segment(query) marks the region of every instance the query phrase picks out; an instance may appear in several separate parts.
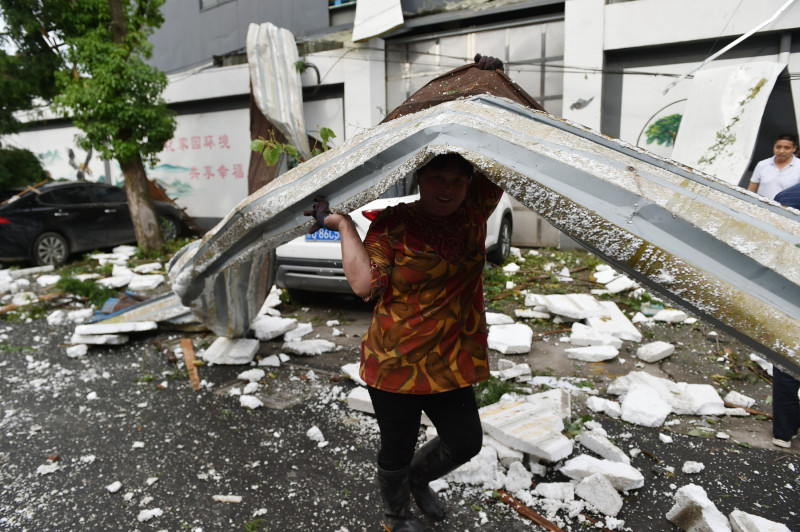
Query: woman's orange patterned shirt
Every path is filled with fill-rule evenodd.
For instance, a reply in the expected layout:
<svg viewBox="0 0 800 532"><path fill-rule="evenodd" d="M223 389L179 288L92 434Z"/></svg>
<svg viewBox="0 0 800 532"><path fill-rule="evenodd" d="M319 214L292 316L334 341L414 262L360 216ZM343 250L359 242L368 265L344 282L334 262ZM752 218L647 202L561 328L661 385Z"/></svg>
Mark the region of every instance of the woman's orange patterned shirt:
<svg viewBox="0 0 800 532"><path fill-rule="evenodd" d="M482 175L477 173L465 200L455 213L446 217L432 217L424 213L419 202L386 208L372 223L364 242L372 263L372 294L379 296L369 328L363 339L360 375L368 385L390 392L421 394L437 393L461 388L489 378L486 324L482 283L485 263L485 240L487 219L498 203L503 191Z"/></svg>

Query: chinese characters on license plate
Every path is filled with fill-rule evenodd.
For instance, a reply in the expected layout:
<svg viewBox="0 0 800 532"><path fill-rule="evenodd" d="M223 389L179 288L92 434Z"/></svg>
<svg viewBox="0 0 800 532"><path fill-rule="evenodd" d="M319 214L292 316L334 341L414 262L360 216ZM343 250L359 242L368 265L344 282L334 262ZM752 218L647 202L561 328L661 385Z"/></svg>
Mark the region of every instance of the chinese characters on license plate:
<svg viewBox="0 0 800 532"><path fill-rule="evenodd" d="M340 241L341 239L339 231L334 231L324 228L322 228L311 234L305 235L305 241Z"/></svg>

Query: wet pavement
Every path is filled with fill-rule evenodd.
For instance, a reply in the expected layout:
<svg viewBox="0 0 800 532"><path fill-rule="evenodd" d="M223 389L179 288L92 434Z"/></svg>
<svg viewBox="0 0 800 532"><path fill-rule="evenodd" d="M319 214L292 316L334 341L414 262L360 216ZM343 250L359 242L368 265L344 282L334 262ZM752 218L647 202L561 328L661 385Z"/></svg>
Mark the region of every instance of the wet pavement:
<svg viewBox="0 0 800 532"><path fill-rule="evenodd" d="M201 333L159 331L137 335L125 346L93 347L85 357L72 359L64 354L74 326L49 326L44 319L0 324L7 337L0 352L0 531L22 531L298 530L379 531L381 510L373 472L378 439L377 428L371 416L348 410L342 398L356 385L338 374L342 364L358 361L358 341L369 317L368 308L351 298L325 298L325 304L282 308L283 313L314 324L316 335L336 341L340 350L316 357L292 357L289 364L268 371L257 394L267 406L250 411L230 391L245 385L235 377L248 366L200 366L199 372L206 385L199 391L192 390L177 347L181 338L191 338L198 351L214 339ZM679 530L665 519L677 488L690 483L701 485L723 515L738 509L784 523L792 530L799 530L800 444L787 451L770 446L768 419L681 417L681 423L658 429L635 426L587 411L583 401L573 397L574 418L585 414L600 422L620 449L640 448L632 463L645 477L644 487L623 495L624 504L619 516L626 530ZM431 530L541 530L481 487L452 484L444 494L452 513L445 523L428 523ZM647 366L654 373L689 382L706 382L721 370L714 367L719 349L737 349L735 343L718 336L711 341L702 323L694 327L655 329L654 337L683 336L681 348L666 363ZM635 369L631 359L599 364L578 363L565 358L557 336L546 342L536 342L530 355L509 357L516 362L528 361L536 371L565 376L583 376L602 391L609 379ZM532 508L566 530L584 530L587 521L602 516L555 511L544 504ZM762 380L746 378L736 388L759 400L758 408L770 408L763 400L770 390ZM730 440L690 435L700 425L731 434ZM280 352L281 341L263 342L257 359ZM705 470L694 475L680 470L687 459L705 464ZM567 480L551 467L546 478L534 477L534 482ZM316 425L328 443L321 445L306 435ZM331 338L327 320L337 320L344 335ZM658 433L668 433L674 442L664 444ZM118 481L120 488L112 493L108 488Z"/></svg>

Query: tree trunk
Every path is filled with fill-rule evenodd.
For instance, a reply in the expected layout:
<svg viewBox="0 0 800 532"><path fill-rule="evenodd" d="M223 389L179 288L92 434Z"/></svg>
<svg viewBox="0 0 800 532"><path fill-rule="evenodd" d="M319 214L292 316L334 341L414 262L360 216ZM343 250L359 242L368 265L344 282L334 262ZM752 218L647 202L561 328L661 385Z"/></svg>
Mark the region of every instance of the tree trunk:
<svg viewBox="0 0 800 532"><path fill-rule="evenodd" d="M125 180L125 186L131 218L133 222L137 244L142 251L146 253L163 249L164 244L160 228L159 220L152 203L146 174L141 157L138 153L132 160L125 162L119 161Z"/></svg>

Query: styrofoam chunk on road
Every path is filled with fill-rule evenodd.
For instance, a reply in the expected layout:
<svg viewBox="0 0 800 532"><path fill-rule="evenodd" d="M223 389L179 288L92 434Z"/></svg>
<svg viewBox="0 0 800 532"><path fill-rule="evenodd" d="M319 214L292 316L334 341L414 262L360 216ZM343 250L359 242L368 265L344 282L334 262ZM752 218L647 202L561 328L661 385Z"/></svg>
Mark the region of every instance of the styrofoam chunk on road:
<svg viewBox="0 0 800 532"><path fill-rule="evenodd" d="M526 354L530 352L532 343L533 331L528 325L520 323L503 325L494 325L489 327L488 340L488 347L503 354Z"/></svg>
<svg viewBox="0 0 800 532"><path fill-rule="evenodd" d="M51 272L55 269L53 265L49 265L45 266L26 268L14 270L7 270L4 276L8 276L8 277L13 279L17 279L21 277L44 273Z"/></svg>
<svg viewBox="0 0 800 532"><path fill-rule="evenodd" d="M675 494L675 503L666 515L668 520L683 530L688 531L721 532L730 532L731 528L726 518L708 498L706 492L701 486L690 484L678 489Z"/></svg>
<svg viewBox="0 0 800 532"><path fill-rule="evenodd" d="M621 417L621 406L618 402L594 396L589 396L587 399L587 407L593 411L603 413L613 418L618 419Z"/></svg>
<svg viewBox="0 0 800 532"><path fill-rule="evenodd" d="M142 291L153 290L162 284L165 280L165 276L161 274L145 274L147 275L134 274L128 284L128 289L132 291Z"/></svg>
<svg viewBox="0 0 800 532"><path fill-rule="evenodd" d="M614 270L610 268L606 269L598 270L591 275L598 284L606 284L610 282L621 275Z"/></svg>
<svg viewBox="0 0 800 532"><path fill-rule="evenodd" d="M511 367L507 367L500 369L497 373L498 378L505 381L515 378L524 378L532 376L532 371L530 365L526 363L514 364L512 363Z"/></svg>
<svg viewBox="0 0 800 532"><path fill-rule="evenodd" d="M488 488L496 489L502 487L502 475L498 470L498 461L496 453L494 449L490 447L483 447L479 453L468 462L464 464L444 477L446 481L465 484L478 485Z"/></svg>
<svg viewBox="0 0 800 532"><path fill-rule="evenodd" d="M333 351L336 349L336 344L330 341L322 339L312 339L310 340L302 340L286 342L282 345L282 350L284 350L297 355L314 356Z"/></svg>
<svg viewBox="0 0 800 532"><path fill-rule="evenodd" d="M585 454L582 454L565 462L559 471L568 477L579 481L592 475L599 474L605 476L616 491L625 491L639 488L644 485L644 478L641 472L633 466L619 462L596 458Z"/></svg>
<svg viewBox="0 0 800 532"><path fill-rule="evenodd" d="M67 356L71 358L78 358L83 356L87 354L88 350L88 345L84 344L76 344L78 345L73 345L67 348L66 351Z"/></svg>
<svg viewBox="0 0 800 532"><path fill-rule="evenodd" d="M637 357L646 362L652 363L663 359L671 355L675 351L675 346L667 342L661 341L655 341L640 346L637 350Z"/></svg>
<svg viewBox="0 0 800 532"><path fill-rule="evenodd" d="M613 301L600 301L599 303L605 311L605 315L596 317L590 317L585 320L586 324L594 329L623 340L638 342L642 341L642 334L630 320L625 315Z"/></svg>
<svg viewBox="0 0 800 532"><path fill-rule="evenodd" d="M733 532L790 532L790 529L784 524L769 520L762 517L747 513L737 509L731 512L729 516L729 521Z"/></svg>
<svg viewBox="0 0 800 532"><path fill-rule="evenodd" d="M109 345L121 345L127 343L130 338L126 335L107 334L103 335L87 335L73 334L70 341L71 344Z"/></svg>
<svg viewBox="0 0 800 532"><path fill-rule="evenodd" d="M492 447L496 452L498 459L503 466L508 468L512 463L522 461L524 457L524 453L514 449L498 441L494 438L486 434L483 439L483 445Z"/></svg>
<svg viewBox="0 0 800 532"><path fill-rule="evenodd" d="M125 275L119 275L108 277L101 279L97 280L96 283L109 288L121 288L126 286L133 278L134 274L132 273Z"/></svg>
<svg viewBox="0 0 800 532"><path fill-rule="evenodd" d="M259 381L265 377L266 373L263 369L254 368L254 369L247 370L238 374L237 379L246 381L251 382L255 382Z"/></svg>
<svg viewBox="0 0 800 532"><path fill-rule="evenodd" d="M80 309L69 311L67 314L67 321L74 323L83 323L87 321L92 318L94 314L94 310L91 308L84 309Z"/></svg>
<svg viewBox="0 0 800 532"><path fill-rule="evenodd" d="M66 312L60 309L58 309L49 314L46 318L48 325L55 326L62 325L66 319Z"/></svg>
<svg viewBox="0 0 800 532"><path fill-rule="evenodd" d="M163 269L163 265L159 262L148 263L139 265L133 268L133 272L140 274L147 274L151 273L155 271L159 271Z"/></svg>
<svg viewBox="0 0 800 532"><path fill-rule="evenodd" d="M588 294L553 294L549 295L538 295L537 299L539 303L547 307L548 312L561 316L578 320L604 315L604 309L592 295Z"/></svg>
<svg viewBox="0 0 800 532"><path fill-rule="evenodd" d="M366 384L360 376L360 363L356 362L349 364L347 364L341 367L341 371L343 375L352 380L358 384L362 386L366 386Z"/></svg>
<svg viewBox="0 0 800 532"><path fill-rule="evenodd" d="M493 325L512 324L514 323L514 319L506 314L493 312L486 312L486 319L487 325Z"/></svg>
<svg viewBox="0 0 800 532"><path fill-rule="evenodd" d="M550 313L538 311L533 309L515 309L514 311L515 317L520 318L530 319L549 320L551 317Z"/></svg>
<svg viewBox="0 0 800 532"><path fill-rule="evenodd" d="M542 477L546 476L548 470L547 466L539 462L539 458L534 456L530 456L528 462L528 467L532 474L538 476Z"/></svg>
<svg viewBox="0 0 800 532"><path fill-rule="evenodd" d="M82 335L95 335L118 334L149 331L157 329L159 325L154 321L139 321L135 322L103 323L97 323L81 325L76 326L75 330L75 334Z"/></svg>
<svg viewBox="0 0 800 532"><path fill-rule="evenodd" d="M285 333L283 338L285 342L291 342L299 340L303 337L312 332L313 328L311 323L297 323L295 327Z"/></svg>
<svg viewBox="0 0 800 532"><path fill-rule="evenodd" d="M568 456L572 451L572 441L561 434L563 427L563 422L556 409L552 408L543 410L530 403L523 401L515 401L504 403L497 403L480 408L480 416L484 431L502 443L514 449L531 454L551 462L557 461Z"/></svg>
<svg viewBox="0 0 800 532"><path fill-rule="evenodd" d="M741 407L748 408L752 407L756 403L755 399L751 398L733 390L732 390L725 396L724 401Z"/></svg>
<svg viewBox="0 0 800 532"><path fill-rule="evenodd" d="M724 415L725 409L723 400L711 385L703 384L688 384L684 382L676 383L669 380L653 376L645 372L637 371L617 378L609 384L607 390L609 394L620 395L625 394L632 386L641 385L652 388L662 400L671 406L673 413L681 415Z"/></svg>
<svg viewBox="0 0 800 532"><path fill-rule="evenodd" d="M61 275L42 275L36 278L36 284L41 287L49 287L53 286L61 279Z"/></svg>
<svg viewBox="0 0 800 532"><path fill-rule="evenodd" d="M725 415L735 417L746 417L750 414L743 408L738 407L736 408L731 408L725 407Z"/></svg>
<svg viewBox="0 0 800 532"><path fill-rule="evenodd" d="M533 294L527 293L525 294L524 307L543 307L541 298L544 297L538 294ZM537 308L534 310L544 311L547 309L545 308Z"/></svg>
<svg viewBox="0 0 800 532"><path fill-rule="evenodd" d="M521 461L515 461L509 466L504 483L506 490L512 493L530 488L532 481L532 474L524 466Z"/></svg>
<svg viewBox="0 0 800 532"><path fill-rule="evenodd" d="M512 361L507 359L502 358L497 360L497 367L498 371L501 371L513 368L517 365L516 363Z"/></svg>
<svg viewBox="0 0 800 532"><path fill-rule="evenodd" d="M224 364L233 365L249 364L253 359L260 345L259 341L255 339L232 339L224 337L218 337L209 347L198 354L201 358L211 365L215 364L220 365Z"/></svg>
<svg viewBox="0 0 800 532"><path fill-rule="evenodd" d="M368 390L363 387L356 387L348 395L346 401L349 408L359 411L371 414L374 414L374 410Z"/></svg>
<svg viewBox="0 0 800 532"><path fill-rule="evenodd" d="M22 291L24 292L19 292L13 295L11 302L11 304L18 306L23 306L38 302L39 298L35 293L27 291Z"/></svg>
<svg viewBox="0 0 800 532"><path fill-rule="evenodd" d="M240 406L251 409L259 408L265 404L255 396L251 395L244 394L239 397Z"/></svg>
<svg viewBox="0 0 800 532"><path fill-rule="evenodd" d="M630 423L642 426L651 427L656 427L661 426L672 410L671 406L649 387L640 385L628 390L621 404L621 419Z"/></svg>
<svg viewBox="0 0 800 532"><path fill-rule="evenodd" d="M543 482L538 484L531 492L534 495L548 499L559 500L565 502L573 501L575 497L575 485L570 482Z"/></svg>
<svg viewBox="0 0 800 532"><path fill-rule="evenodd" d="M265 357L258 362L258 365L264 367L280 367L281 363L280 358L276 355L271 355L266 357Z"/></svg>
<svg viewBox="0 0 800 532"><path fill-rule="evenodd" d="M615 445L604 435L597 431L586 431L579 434L576 439L581 445L603 458L615 462L630 464L630 459L627 454Z"/></svg>
<svg viewBox="0 0 800 532"><path fill-rule="evenodd" d="M659 311L651 318L655 321L660 321L670 323L681 323L685 321L689 316L684 312L679 310L673 309L664 309Z"/></svg>
<svg viewBox="0 0 800 532"><path fill-rule="evenodd" d="M562 419L567 418L571 418L571 394L562 388L557 388L534 394L524 396L526 402L541 410L554 410Z"/></svg>
<svg viewBox="0 0 800 532"><path fill-rule="evenodd" d="M623 504L622 498L609 481L603 474L595 473L581 480L575 488L575 494L591 505L605 515L615 517L619 512Z"/></svg>
<svg viewBox="0 0 800 532"><path fill-rule="evenodd" d="M590 346L569 348L565 349L565 350L569 359L591 362L597 362L609 360L615 358L618 354L618 350L616 347L609 345L594 345Z"/></svg>
<svg viewBox="0 0 800 532"><path fill-rule="evenodd" d="M681 469L683 473L688 474L695 474L701 472L706 466L702 463L694 461L685 461Z"/></svg>
<svg viewBox="0 0 800 532"><path fill-rule="evenodd" d="M297 320L294 318L287 318L264 315L260 315L251 323L250 327L257 339L264 341L268 341L278 337L297 327Z"/></svg>
<svg viewBox="0 0 800 532"><path fill-rule="evenodd" d="M511 273L511 274L515 273L519 271L521 267L517 264L513 262L503 266L503 268L502 269L504 273Z"/></svg>
<svg viewBox="0 0 800 532"><path fill-rule="evenodd" d="M606 290L612 294L616 294L638 288L639 286L636 282L626 276L621 275L605 285Z"/></svg>
<svg viewBox="0 0 800 532"><path fill-rule="evenodd" d="M621 339L579 322L576 322L572 324L569 340L571 345L578 346L612 346L618 349L623 345Z"/></svg>

